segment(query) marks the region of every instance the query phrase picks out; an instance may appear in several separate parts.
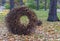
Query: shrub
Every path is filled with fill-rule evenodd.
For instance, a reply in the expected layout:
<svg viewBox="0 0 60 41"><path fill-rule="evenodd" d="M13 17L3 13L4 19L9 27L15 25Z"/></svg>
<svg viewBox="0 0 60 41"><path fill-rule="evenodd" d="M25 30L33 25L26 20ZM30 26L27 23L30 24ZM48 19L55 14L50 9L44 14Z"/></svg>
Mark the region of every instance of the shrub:
<svg viewBox="0 0 60 41"><path fill-rule="evenodd" d="M36 5L33 3L26 3L26 6L33 9L36 9Z"/></svg>
<svg viewBox="0 0 60 41"><path fill-rule="evenodd" d="M10 7L11 6L7 3L4 5L6 9L9 9Z"/></svg>

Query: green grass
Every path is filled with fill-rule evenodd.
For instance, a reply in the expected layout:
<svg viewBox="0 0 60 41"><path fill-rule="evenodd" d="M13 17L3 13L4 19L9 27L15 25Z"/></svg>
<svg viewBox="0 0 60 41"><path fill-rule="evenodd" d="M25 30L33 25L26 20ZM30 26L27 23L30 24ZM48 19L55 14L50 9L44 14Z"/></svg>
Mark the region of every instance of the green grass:
<svg viewBox="0 0 60 41"><path fill-rule="evenodd" d="M29 20L27 16L22 16L20 19L21 24L24 24L26 27L29 22Z"/></svg>
<svg viewBox="0 0 60 41"><path fill-rule="evenodd" d="M38 19L47 20L49 11L39 10L40 11L35 10L34 11L36 14L38 18ZM60 20L60 12L58 12L57 15Z"/></svg>
<svg viewBox="0 0 60 41"><path fill-rule="evenodd" d="M39 11L35 10L34 11L36 14L38 18L39 19L43 20L47 20L48 15L48 11L40 10Z"/></svg>
<svg viewBox="0 0 60 41"><path fill-rule="evenodd" d="M0 22L3 22L5 20L5 16L4 15L0 15Z"/></svg>

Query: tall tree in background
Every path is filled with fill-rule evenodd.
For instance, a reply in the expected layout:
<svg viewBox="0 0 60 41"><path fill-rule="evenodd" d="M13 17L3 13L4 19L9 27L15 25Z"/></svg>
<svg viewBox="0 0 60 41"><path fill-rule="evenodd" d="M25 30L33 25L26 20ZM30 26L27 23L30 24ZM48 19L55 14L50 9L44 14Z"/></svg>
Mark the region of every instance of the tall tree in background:
<svg viewBox="0 0 60 41"><path fill-rule="evenodd" d="M39 0L36 0L37 8L38 11L39 9Z"/></svg>
<svg viewBox="0 0 60 41"><path fill-rule="evenodd" d="M2 4L4 7L4 5L6 1L7 0L2 0Z"/></svg>
<svg viewBox="0 0 60 41"><path fill-rule="evenodd" d="M20 5L23 5L23 0L20 0Z"/></svg>
<svg viewBox="0 0 60 41"><path fill-rule="evenodd" d="M13 7L14 9L14 0L10 0L10 11Z"/></svg>
<svg viewBox="0 0 60 41"><path fill-rule="evenodd" d="M50 21L59 21L58 17L57 16L57 0L50 0L50 6L49 15L47 20Z"/></svg>
<svg viewBox="0 0 60 41"><path fill-rule="evenodd" d="M47 7L47 0L45 0L45 7L44 5L45 10L47 10L46 5Z"/></svg>

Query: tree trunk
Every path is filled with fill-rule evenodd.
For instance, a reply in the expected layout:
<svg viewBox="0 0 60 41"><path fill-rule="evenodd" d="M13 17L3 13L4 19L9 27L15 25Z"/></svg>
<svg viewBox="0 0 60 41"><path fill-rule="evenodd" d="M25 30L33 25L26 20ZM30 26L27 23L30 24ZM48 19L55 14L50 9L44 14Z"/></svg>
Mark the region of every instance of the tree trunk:
<svg viewBox="0 0 60 41"><path fill-rule="evenodd" d="M22 7L23 3L23 0L20 0L20 4Z"/></svg>
<svg viewBox="0 0 60 41"><path fill-rule="evenodd" d="M2 4L4 7L4 5L6 1L7 0L2 0Z"/></svg>
<svg viewBox="0 0 60 41"><path fill-rule="evenodd" d="M10 11L13 7L14 9L14 0L10 0Z"/></svg>
<svg viewBox="0 0 60 41"><path fill-rule="evenodd" d="M49 15L47 20L50 21L59 21L58 17L57 16L57 0L50 0L50 6Z"/></svg>
<svg viewBox="0 0 60 41"><path fill-rule="evenodd" d="M45 12L47 10L46 5L47 7L47 0L45 0L45 8L44 6Z"/></svg>
<svg viewBox="0 0 60 41"><path fill-rule="evenodd" d="M39 9L39 0L36 0L37 7L36 8L38 11Z"/></svg>

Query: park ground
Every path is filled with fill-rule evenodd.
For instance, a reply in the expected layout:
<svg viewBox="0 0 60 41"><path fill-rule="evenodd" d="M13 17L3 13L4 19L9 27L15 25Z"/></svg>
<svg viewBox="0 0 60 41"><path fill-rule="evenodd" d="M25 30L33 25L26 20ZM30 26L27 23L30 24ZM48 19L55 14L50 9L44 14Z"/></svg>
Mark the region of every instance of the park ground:
<svg viewBox="0 0 60 41"><path fill-rule="evenodd" d="M10 10L5 10L2 12L0 12L0 41L6 40L7 41L16 41L14 40L19 41L30 41L28 40L33 41L60 41L60 21L52 22L47 21L48 15L48 11L40 10L36 11L38 10L33 9L33 10L36 14L38 18L38 19L42 21L42 25L41 26L37 26L36 30L34 31L36 32L31 35L25 35L27 36L21 35L14 35L8 32L7 27L5 25L5 18L9 11ZM57 15L60 20L60 12L57 12Z"/></svg>

